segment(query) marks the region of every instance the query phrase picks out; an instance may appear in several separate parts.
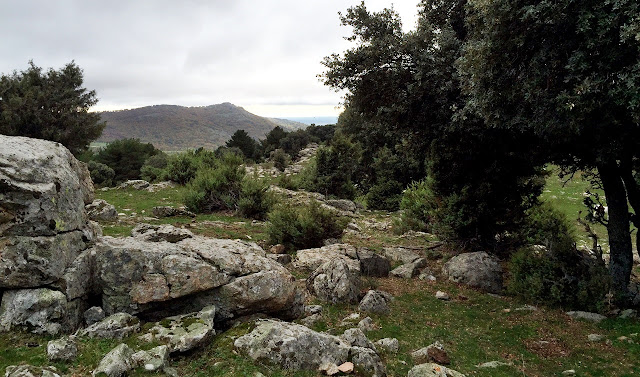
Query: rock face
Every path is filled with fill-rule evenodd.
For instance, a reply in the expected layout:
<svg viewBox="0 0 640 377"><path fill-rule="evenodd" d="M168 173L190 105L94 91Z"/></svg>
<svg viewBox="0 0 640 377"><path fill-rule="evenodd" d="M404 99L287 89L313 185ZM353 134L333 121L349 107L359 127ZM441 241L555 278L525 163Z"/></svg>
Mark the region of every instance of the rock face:
<svg viewBox="0 0 640 377"><path fill-rule="evenodd" d="M121 339L134 333L140 331L140 322L137 318L126 313L116 313L79 331L79 336L87 336L91 338Z"/></svg>
<svg viewBox="0 0 640 377"><path fill-rule="evenodd" d="M390 310L388 304L393 300L393 296L386 292L374 290L369 290L360 302L358 309L363 312L366 312L380 314L388 314Z"/></svg>
<svg viewBox="0 0 640 377"><path fill-rule="evenodd" d="M99 229L88 220L85 205L93 202L93 187L86 166L75 159L71 153L59 143L21 137L0 136L0 289L5 289L0 308L0 329L5 331L15 327L28 328L36 332L55 334L61 331L71 331L80 323L82 313L86 305L83 300L90 285L87 281L86 269L82 266L82 255L96 239Z"/></svg>
<svg viewBox="0 0 640 377"><path fill-rule="evenodd" d="M499 294L502 290L503 284L502 273L502 269L497 258L491 256L485 252L473 252L461 254L449 260L444 266L442 270L443 274L449 278L449 280L482 289L488 292Z"/></svg>
<svg viewBox="0 0 640 377"><path fill-rule="evenodd" d="M293 276L281 265L265 256L265 252L255 244L239 241L215 239L194 236L175 243L146 241L136 237L119 239L106 237L96 244L96 268L98 284L102 293L104 311L109 314L121 311L133 314L142 313L153 318L163 318L170 315L197 311L208 305L215 305L219 310L217 314L219 320L229 319L234 316L261 312L285 318L296 318L303 312L302 293L295 285Z"/></svg>
<svg viewBox="0 0 640 377"><path fill-rule="evenodd" d="M357 271L352 271L344 260L337 258L323 264L312 273L307 280L307 289L319 299L325 301L336 303L357 303L360 283L359 274Z"/></svg>

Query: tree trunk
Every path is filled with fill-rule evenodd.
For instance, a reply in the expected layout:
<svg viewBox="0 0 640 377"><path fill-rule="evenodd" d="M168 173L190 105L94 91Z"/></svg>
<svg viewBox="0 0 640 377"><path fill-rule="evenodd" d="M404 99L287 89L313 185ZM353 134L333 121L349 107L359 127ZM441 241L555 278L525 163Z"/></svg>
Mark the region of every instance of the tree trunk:
<svg viewBox="0 0 640 377"><path fill-rule="evenodd" d="M630 220L636 228L636 251L640 256L640 188L633 175L632 158L630 157L621 163L620 168L622 173L622 177L627 193L629 203L633 209L634 213Z"/></svg>
<svg viewBox="0 0 640 377"><path fill-rule="evenodd" d="M627 200L627 195L617 163L613 162L598 166L598 170L603 186L606 198L608 209L608 223L607 227L609 239L610 251L610 256L609 269L612 281L612 288L617 300L625 301L628 297L628 288L633 260L630 227L630 219Z"/></svg>

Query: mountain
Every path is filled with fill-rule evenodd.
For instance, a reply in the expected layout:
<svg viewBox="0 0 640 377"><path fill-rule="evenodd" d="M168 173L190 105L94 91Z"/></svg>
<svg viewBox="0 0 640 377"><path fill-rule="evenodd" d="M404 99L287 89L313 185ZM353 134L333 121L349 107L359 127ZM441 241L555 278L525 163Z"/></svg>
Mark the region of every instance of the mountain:
<svg viewBox="0 0 640 377"><path fill-rule="evenodd" d="M225 143L235 131L242 129L248 132L250 136L257 139L262 138L272 129L278 125L269 119L258 116L230 103L224 103L203 107L187 107L172 105L158 105L126 110L104 112L100 113L102 120L108 122L98 142L108 142L124 138L137 138L144 142L150 142L159 149L173 151L203 147L213 149Z"/></svg>

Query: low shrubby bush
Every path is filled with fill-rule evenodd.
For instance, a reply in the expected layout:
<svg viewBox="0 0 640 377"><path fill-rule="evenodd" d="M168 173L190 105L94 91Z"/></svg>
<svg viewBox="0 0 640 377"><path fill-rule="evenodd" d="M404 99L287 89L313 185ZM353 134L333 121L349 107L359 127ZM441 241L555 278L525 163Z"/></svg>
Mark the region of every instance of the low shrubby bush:
<svg viewBox="0 0 640 377"><path fill-rule="evenodd" d="M166 179L183 185L193 180L196 176L196 172L198 171L199 163L194 152L192 151L187 151L178 154L171 157L167 164L165 174Z"/></svg>
<svg viewBox="0 0 640 377"><path fill-rule="evenodd" d="M189 184L184 199L185 204L189 210L198 213L208 213L221 210L236 210L239 198L240 198L241 184L245 174L245 169L241 166L242 162L242 158L233 154L226 154L211 166L202 166L198 169L194 178Z"/></svg>
<svg viewBox="0 0 640 377"><path fill-rule="evenodd" d="M113 180L115 173L113 169L106 165L92 160L87 163L91 178L94 184L101 186L107 187L113 185Z"/></svg>
<svg viewBox="0 0 640 377"><path fill-rule="evenodd" d="M275 198L272 193L269 192L269 186L267 182L256 177L245 176L241 183L239 199L237 204L237 208L240 215L244 217L260 220L264 220L271 209L275 202Z"/></svg>
<svg viewBox="0 0 640 377"><path fill-rule="evenodd" d="M113 183L116 184L123 181L141 178L141 169L145 162L152 156L163 153L157 149L150 143L143 143L136 139L122 139L111 142L107 146L96 153L93 157L95 161L108 166L114 171Z"/></svg>
<svg viewBox="0 0 640 377"><path fill-rule="evenodd" d="M273 163L275 168L282 172L284 172L291 160L291 157L287 154L281 149L277 149L270 153L270 158Z"/></svg>
<svg viewBox="0 0 640 377"><path fill-rule="evenodd" d="M340 237L346 225L346 221L337 217L334 213L326 209L320 207L319 203L313 202L312 203L296 207L280 205L276 206L273 211L269 212L268 218L270 222L268 229L269 241L272 244L283 244L289 250L294 250L307 248L320 247L323 245L323 241L327 239Z"/></svg>
<svg viewBox="0 0 640 377"><path fill-rule="evenodd" d="M410 230L419 231L428 231L436 208L435 203L435 199L428 186L427 179L414 182L404 191L400 200L400 207L403 211L399 222L394 228L397 232L402 233Z"/></svg>
<svg viewBox="0 0 640 377"><path fill-rule="evenodd" d="M146 160L141 169L141 178L146 181L153 182L161 181L166 179L166 170L168 163L168 156L164 153L160 153L150 157Z"/></svg>

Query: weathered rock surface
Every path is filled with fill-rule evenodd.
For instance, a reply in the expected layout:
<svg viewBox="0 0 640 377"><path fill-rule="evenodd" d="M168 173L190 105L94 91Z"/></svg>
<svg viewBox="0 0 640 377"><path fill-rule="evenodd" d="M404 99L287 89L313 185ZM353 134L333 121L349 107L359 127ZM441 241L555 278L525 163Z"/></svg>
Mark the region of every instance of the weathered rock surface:
<svg viewBox="0 0 640 377"><path fill-rule="evenodd" d="M401 262L402 264L406 264L411 263L420 258L421 256L414 250L402 247L384 247L382 253L382 254L392 261L397 262Z"/></svg>
<svg viewBox="0 0 640 377"><path fill-rule="evenodd" d="M54 335L77 328L84 308L80 301L68 302L65 295L61 292L44 288L30 289L4 291L2 302L0 306L0 331L8 331L12 329L24 329L36 333Z"/></svg>
<svg viewBox="0 0 640 377"><path fill-rule="evenodd" d="M47 356L49 360L54 361L70 361L76 359L78 351L77 345L76 341L75 336L64 336L64 337L54 340L49 341L47 344Z"/></svg>
<svg viewBox="0 0 640 377"><path fill-rule="evenodd" d="M387 352L392 353L397 353L399 349L399 343L398 339L394 338L384 338L374 342L377 347L382 349Z"/></svg>
<svg viewBox="0 0 640 377"><path fill-rule="evenodd" d="M361 329L357 328L347 329L340 337L342 339L349 345L352 346L363 347L372 349L376 350L374 344L369 340Z"/></svg>
<svg viewBox="0 0 640 377"><path fill-rule="evenodd" d="M353 202L338 200L340 201L327 200L325 196L321 194L313 192L309 192L301 190L297 191L290 190L276 186L270 186L269 191L277 195L285 202L293 206L305 205L312 202L317 202L323 208L328 210L341 217L347 217L351 218L356 216L356 211L352 211L349 209L357 209L357 206Z"/></svg>
<svg viewBox="0 0 640 377"><path fill-rule="evenodd" d="M95 306L88 309L83 313L83 317L86 325L89 326L93 325L95 323L99 322L105 318L105 314L103 309L100 307Z"/></svg>
<svg viewBox="0 0 640 377"><path fill-rule="evenodd" d="M256 328L250 333L235 340L234 346L254 360L270 362L278 365L285 369L302 370L316 370L325 363L340 365L349 360L349 354L351 347L338 337L313 331L304 326L295 324L270 320L258 321Z"/></svg>
<svg viewBox="0 0 640 377"><path fill-rule="evenodd" d="M79 331L77 335L86 336L93 338L121 339L134 333L140 331L140 322L138 318L126 313L116 313L107 317L100 321L93 324L86 328Z"/></svg>
<svg viewBox="0 0 640 377"><path fill-rule="evenodd" d="M211 306L205 308L198 313L169 317L155 324L149 331L153 339L168 344L168 352L185 352L206 344L215 334L214 326L215 312L215 307Z"/></svg>
<svg viewBox="0 0 640 377"><path fill-rule="evenodd" d="M65 147L58 143L36 139L0 135L0 236L49 236L85 228L87 216L83 206L93 201L93 185L86 179L89 175L86 166L75 159Z"/></svg>
<svg viewBox="0 0 640 377"><path fill-rule="evenodd" d="M102 292L103 306L107 314L123 311L132 314L140 313L157 318L183 313L194 312L213 304L219 309L218 314L221 320L237 315L265 313L286 318L297 318L303 310L302 293L295 284L293 276L281 265L267 258L264 251L258 245L240 241L216 239L194 236L175 243L145 241L137 237L120 239L105 237L96 245L96 268L99 286Z"/></svg>
<svg viewBox="0 0 640 377"><path fill-rule="evenodd" d="M307 280L307 289L319 299L324 301L336 303L357 303L360 283L359 273L350 269L348 264L342 259L337 258L323 264L312 273Z"/></svg>
<svg viewBox="0 0 640 377"><path fill-rule="evenodd" d="M575 319L580 319L596 323L598 323L606 319L607 317L603 315L596 313L580 311L570 311L565 314Z"/></svg>
<svg viewBox="0 0 640 377"><path fill-rule="evenodd" d="M85 208L90 219L96 221L113 221L117 220L118 216L117 212L114 206L110 204L104 200L100 199L95 199L92 203L88 204Z"/></svg>
<svg viewBox="0 0 640 377"><path fill-rule="evenodd" d="M423 258L419 258L411 262L401 265L396 268L389 273L393 276L406 279L410 279L416 276L420 273L420 269L427 265L427 260Z"/></svg>
<svg viewBox="0 0 640 377"><path fill-rule="evenodd" d="M28 365L20 365L18 366L8 366L6 369L5 377L60 377L56 369L52 367L39 367Z"/></svg>
<svg viewBox="0 0 640 377"><path fill-rule="evenodd" d="M192 212L185 209L166 206L157 206L152 209L153 216L161 218L168 217L182 216L191 217L197 216Z"/></svg>
<svg viewBox="0 0 640 377"><path fill-rule="evenodd" d="M407 377L465 377L465 375L461 373L446 367L437 364L431 363L426 363L415 366L409 371Z"/></svg>
<svg viewBox="0 0 640 377"><path fill-rule="evenodd" d="M464 284L485 290L487 292L499 294L502 290L503 286L502 269L498 259L482 251L480 252L464 253L454 257L447 262L442 269L443 275L447 276L451 281Z"/></svg>
<svg viewBox="0 0 640 377"><path fill-rule="evenodd" d="M164 369L167 365L169 360L169 347L165 345L162 345L151 349L147 351L141 351L135 352L132 356L133 364L139 367L143 367L147 372L153 372Z"/></svg>
<svg viewBox="0 0 640 377"><path fill-rule="evenodd" d="M109 352L100 362L97 368L93 371L92 376L97 377L105 376L108 377L119 377L126 376L127 372L135 367L135 364L133 358L134 351L130 347L125 344L120 344Z"/></svg>
<svg viewBox="0 0 640 377"><path fill-rule="evenodd" d="M393 300L393 296L386 292L374 290L369 290L360 302L358 309L363 312L366 312L380 314L388 314L390 309L389 310L388 304Z"/></svg>
<svg viewBox="0 0 640 377"><path fill-rule="evenodd" d="M377 353L372 348L358 347L351 347L350 354L352 361L356 368L359 368L365 372L367 376L378 377L386 377L386 369Z"/></svg>
<svg viewBox="0 0 640 377"><path fill-rule="evenodd" d="M142 190L147 188L150 186L149 182L148 182L144 180L129 180L122 183L118 186L119 189L123 189L132 188L136 190Z"/></svg>
<svg viewBox="0 0 640 377"><path fill-rule="evenodd" d="M300 250L297 253L296 259L293 263L294 267L313 271L323 264L337 258L341 259L347 263L350 269L359 271L363 275L369 276L384 277L388 276L390 268L390 261L386 258L373 252L365 248L357 248L348 244L338 243L317 248Z"/></svg>
<svg viewBox="0 0 640 377"><path fill-rule="evenodd" d="M175 243L184 240L184 239L193 237L193 233L186 229L178 228L171 225L154 225L142 223L135 226L132 230L132 236L142 239L146 241L155 242L166 241L171 243Z"/></svg>

